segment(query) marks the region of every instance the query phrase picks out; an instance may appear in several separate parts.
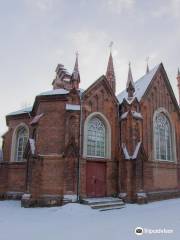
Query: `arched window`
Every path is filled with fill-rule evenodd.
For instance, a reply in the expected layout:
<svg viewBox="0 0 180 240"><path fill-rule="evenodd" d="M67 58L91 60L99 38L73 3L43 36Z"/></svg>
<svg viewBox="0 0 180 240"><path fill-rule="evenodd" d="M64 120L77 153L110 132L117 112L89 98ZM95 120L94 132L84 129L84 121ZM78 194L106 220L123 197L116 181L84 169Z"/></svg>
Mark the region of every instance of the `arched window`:
<svg viewBox="0 0 180 240"><path fill-rule="evenodd" d="M171 125L169 121L169 120L164 113L160 112L155 116L154 130L155 138L155 153L156 160L159 160L172 161L173 156L172 155L172 134Z"/></svg>
<svg viewBox="0 0 180 240"><path fill-rule="evenodd" d="M17 132L16 138L16 142L15 157L15 161L21 161L23 160L23 156L24 152L28 139L28 132L26 128L24 127L20 127Z"/></svg>
<svg viewBox="0 0 180 240"><path fill-rule="evenodd" d="M106 132L104 124L99 118L95 117L89 120L91 121L88 122L87 137L87 154L88 156L105 157L106 147Z"/></svg>

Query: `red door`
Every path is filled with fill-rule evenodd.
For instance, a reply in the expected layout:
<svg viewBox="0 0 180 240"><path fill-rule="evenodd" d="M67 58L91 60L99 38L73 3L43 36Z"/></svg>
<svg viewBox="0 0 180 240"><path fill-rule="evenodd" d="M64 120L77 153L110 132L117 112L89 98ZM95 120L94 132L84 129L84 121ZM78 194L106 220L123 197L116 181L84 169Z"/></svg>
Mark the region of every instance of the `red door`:
<svg viewBox="0 0 180 240"><path fill-rule="evenodd" d="M86 186L87 196L90 197L101 197L105 196L106 192L106 165L105 163L87 162L86 177Z"/></svg>

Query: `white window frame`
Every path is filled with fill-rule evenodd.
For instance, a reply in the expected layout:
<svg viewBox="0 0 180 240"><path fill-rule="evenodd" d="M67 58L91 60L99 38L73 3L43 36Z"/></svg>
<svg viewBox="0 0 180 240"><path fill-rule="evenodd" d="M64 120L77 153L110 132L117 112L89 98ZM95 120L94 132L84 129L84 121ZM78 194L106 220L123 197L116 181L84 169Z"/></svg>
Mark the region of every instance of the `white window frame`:
<svg viewBox="0 0 180 240"><path fill-rule="evenodd" d="M103 121L97 117L94 117L90 119L88 123L87 136L87 156L90 156L104 158L106 155L106 129ZM102 150L102 146L98 147L98 140L96 136L94 136L95 140L93 141L92 140L93 136L92 133L95 133L93 134L98 135L96 134L101 132L97 131L101 129L99 128L103 129L101 131L102 136L100 137L103 138L99 143L103 144L103 152ZM88 148L90 148L90 151L91 153L93 149L95 153L95 155L93 155L88 152ZM93 124L96 124L100 126L96 127L98 126L93 126ZM91 143L94 142L94 148ZM89 132L91 132L91 135L89 135ZM99 150L99 155L98 153ZM96 122L93 122L94 121Z"/></svg>
<svg viewBox="0 0 180 240"><path fill-rule="evenodd" d="M90 158L109 159L111 158L111 127L108 120L107 119L102 113L98 112L93 112L95 113L91 113L86 119L84 123L84 133L83 150L83 155L86 159L86 157ZM100 156L92 156L87 154L88 135L88 125L89 121L93 119L93 118L97 118L101 121L102 121L105 128L105 152L104 157Z"/></svg>
<svg viewBox="0 0 180 240"><path fill-rule="evenodd" d="M18 162L23 161L23 155L27 141L28 141L28 132L26 128L24 127L20 127L17 132L16 146L15 155L15 161ZM26 137L25 135L21 135L23 134L19 132L22 131L26 131ZM21 151L19 150L20 146L21 143L21 147L22 149ZM21 159L19 160L20 155L21 155ZM22 141L20 144L20 140Z"/></svg>
<svg viewBox="0 0 180 240"><path fill-rule="evenodd" d="M164 108L160 107L162 108L157 109L154 113L153 120L153 139L154 145L153 143L154 152L154 159L155 161L164 162L176 163L177 162L176 149L175 129L170 115L168 111ZM156 144L156 119L159 114L164 114L167 119L167 120L169 123L170 128L171 142L171 155L170 160L161 159L157 159Z"/></svg>
<svg viewBox="0 0 180 240"><path fill-rule="evenodd" d="M16 152L17 144L17 136L19 129L24 128L27 130L27 138L29 138L29 130L28 126L24 123L19 123L21 124L17 125L13 133L11 145L11 157L10 161L13 162L23 162L24 160L23 158L22 161L17 161L16 158L17 157L16 154L17 150Z"/></svg>

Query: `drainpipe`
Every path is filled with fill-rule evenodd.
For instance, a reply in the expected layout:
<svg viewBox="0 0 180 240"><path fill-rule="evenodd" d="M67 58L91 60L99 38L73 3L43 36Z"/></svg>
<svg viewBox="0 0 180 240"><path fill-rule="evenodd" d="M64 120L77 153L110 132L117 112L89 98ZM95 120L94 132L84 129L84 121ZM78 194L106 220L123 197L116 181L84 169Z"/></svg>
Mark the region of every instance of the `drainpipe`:
<svg viewBox="0 0 180 240"><path fill-rule="evenodd" d="M30 166L29 167L30 163L29 155L26 162L26 175L25 182L26 192L29 193L28 184L28 179L29 181L28 177L29 168ZM32 117L30 112L28 111L24 111L28 114L29 118L30 120Z"/></svg>
<svg viewBox="0 0 180 240"><path fill-rule="evenodd" d="M82 146L81 148L82 132L82 102L83 102L82 98L82 94L80 91L80 126L79 133L80 131L79 142L79 148L78 157L77 161L78 159L77 172L77 200L79 203L80 199L80 164L81 152Z"/></svg>
<svg viewBox="0 0 180 240"><path fill-rule="evenodd" d="M121 129L120 114L120 105L118 102L118 131L119 129L118 135L118 153L120 153L119 151L121 151ZM121 191L121 161L123 161L119 159L119 155L118 158L118 197Z"/></svg>

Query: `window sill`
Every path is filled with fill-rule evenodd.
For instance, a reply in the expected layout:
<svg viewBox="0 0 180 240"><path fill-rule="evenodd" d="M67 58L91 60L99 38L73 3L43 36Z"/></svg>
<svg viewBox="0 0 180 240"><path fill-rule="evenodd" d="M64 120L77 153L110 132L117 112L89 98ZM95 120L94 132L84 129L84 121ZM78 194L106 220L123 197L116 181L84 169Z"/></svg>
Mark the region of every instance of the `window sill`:
<svg viewBox="0 0 180 240"><path fill-rule="evenodd" d="M11 161L7 163L11 164L23 164L27 162L28 161Z"/></svg>
<svg viewBox="0 0 180 240"><path fill-rule="evenodd" d="M92 158L105 159L105 157L97 156L90 156L88 155L84 157L88 158Z"/></svg>
<svg viewBox="0 0 180 240"><path fill-rule="evenodd" d="M177 162L176 161L168 160L157 159L152 162L159 163L164 163L177 164Z"/></svg>
<svg viewBox="0 0 180 240"><path fill-rule="evenodd" d="M112 159L107 158L98 157L92 156L83 156L83 159L89 161L103 162L106 162Z"/></svg>

